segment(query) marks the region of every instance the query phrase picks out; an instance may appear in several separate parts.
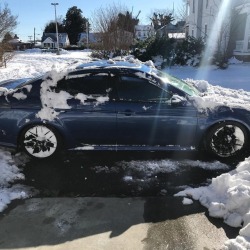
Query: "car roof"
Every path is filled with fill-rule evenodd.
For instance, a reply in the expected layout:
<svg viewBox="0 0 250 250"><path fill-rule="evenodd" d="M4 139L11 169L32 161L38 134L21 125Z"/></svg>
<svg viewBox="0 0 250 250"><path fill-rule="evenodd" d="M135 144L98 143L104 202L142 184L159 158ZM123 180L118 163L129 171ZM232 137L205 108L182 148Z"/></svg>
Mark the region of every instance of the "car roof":
<svg viewBox="0 0 250 250"><path fill-rule="evenodd" d="M86 69L128 69L141 71L150 74L156 70L152 62L148 62L142 63L141 61L131 58L129 59L119 59L99 60L95 60L81 64L76 67L77 70Z"/></svg>
<svg viewBox="0 0 250 250"><path fill-rule="evenodd" d="M11 79L5 80L0 82L0 87L6 88L8 89L12 89L16 88L16 87L21 85L27 82L33 78L19 78L17 79Z"/></svg>

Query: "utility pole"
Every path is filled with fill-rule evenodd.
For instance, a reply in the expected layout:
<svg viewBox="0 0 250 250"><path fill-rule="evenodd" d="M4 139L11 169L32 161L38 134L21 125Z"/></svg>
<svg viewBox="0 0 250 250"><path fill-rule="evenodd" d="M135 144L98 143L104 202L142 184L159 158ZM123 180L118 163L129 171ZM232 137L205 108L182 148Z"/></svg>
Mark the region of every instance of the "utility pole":
<svg viewBox="0 0 250 250"><path fill-rule="evenodd" d="M55 17L56 31L57 45L57 54L59 55L60 54L59 47L59 41L58 32L57 17L56 10L56 6L60 4L56 3L51 3L51 5L53 5L55 9Z"/></svg>
<svg viewBox="0 0 250 250"><path fill-rule="evenodd" d="M34 48L35 46L35 42L36 44L35 37L35 27L34 30Z"/></svg>
<svg viewBox="0 0 250 250"><path fill-rule="evenodd" d="M89 24L87 19L86 24L86 30L87 42L86 40L87 46L87 50L89 46Z"/></svg>

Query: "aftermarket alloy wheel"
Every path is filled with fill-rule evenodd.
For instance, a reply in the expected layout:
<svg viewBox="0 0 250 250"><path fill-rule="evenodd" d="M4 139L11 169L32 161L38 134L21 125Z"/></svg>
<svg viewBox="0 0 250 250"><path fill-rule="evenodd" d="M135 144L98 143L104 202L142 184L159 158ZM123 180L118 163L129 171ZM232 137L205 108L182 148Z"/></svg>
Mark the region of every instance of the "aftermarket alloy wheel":
<svg viewBox="0 0 250 250"><path fill-rule="evenodd" d="M57 132L53 129L44 125L33 125L25 130L22 134L21 139L21 144L26 153L32 157L37 158L43 159L44 158L48 158L53 156L58 152L61 147L61 141L60 137Z"/></svg>
<svg viewBox="0 0 250 250"><path fill-rule="evenodd" d="M232 121L227 121L229 122L224 122L216 124L208 133L206 139L206 147L209 152L216 156L220 158L226 158L239 156L243 154L246 150L248 142L249 137L246 128L242 125L236 122Z"/></svg>

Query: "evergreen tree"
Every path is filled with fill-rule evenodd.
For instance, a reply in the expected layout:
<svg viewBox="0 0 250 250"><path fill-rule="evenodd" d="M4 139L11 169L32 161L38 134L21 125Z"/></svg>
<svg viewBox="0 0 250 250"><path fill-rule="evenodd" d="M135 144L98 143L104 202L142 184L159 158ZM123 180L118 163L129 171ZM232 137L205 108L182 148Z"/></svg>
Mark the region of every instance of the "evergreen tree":
<svg viewBox="0 0 250 250"><path fill-rule="evenodd" d="M47 24L46 25L44 31L44 33L56 33L56 25L54 21L52 21ZM65 28L62 23L57 23L58 29L58 33L66 33Z"/></svg>
<svg viewBox="0 0 250 250"><path fill-rule="evenodd" d="M64 25L65 29L68 34L69 38L71 44L77 44L78 40L78 37L79 33L86 32L86 24L88 20L82 16L82 10L77 8L78 7L74 6L70 8L69 8L66 14L66 17L64 21Z"/></svg>
<svg viewBox="0 0 250 250"><path fill-rule="evenodd" d="M122 30L123 30L134 33L135 24L136 26L139 22L139 19L135 18L132 17L132 14L127 11L126 12L125 14L121 13L118 14L117 26Z"/></svg>
<svg viewBox="0 0 250 250"><path fill-rule="evenodd" d="M4 36L4 37L2 41L3 43L7 43L9 41L13 39L13 37L8 31Z"/></svg>

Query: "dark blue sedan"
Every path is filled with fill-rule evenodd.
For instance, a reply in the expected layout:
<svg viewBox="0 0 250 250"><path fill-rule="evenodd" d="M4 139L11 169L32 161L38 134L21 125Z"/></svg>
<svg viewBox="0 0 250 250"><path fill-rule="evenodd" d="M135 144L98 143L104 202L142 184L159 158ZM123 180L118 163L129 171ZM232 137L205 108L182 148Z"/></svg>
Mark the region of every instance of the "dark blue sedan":
<svg viewBox="0 0 250 250"><path fill-rule="evenodd" d="M41 77L33 79L22 79L6 81L0 85L0 146L13 147L25 151L28 155L38 158L48 158L65 149L76 150L144 150L156 151L161 150L195 150L202 149L216 157L232 157L242 154L248 149L250 126L250 112L243 109L234 109L223 106L211 111L198 110L193 99L201 93L193 86L144 64L125 62L98 61L79 66L76 70L68 72L51 72Z"/></svg>

